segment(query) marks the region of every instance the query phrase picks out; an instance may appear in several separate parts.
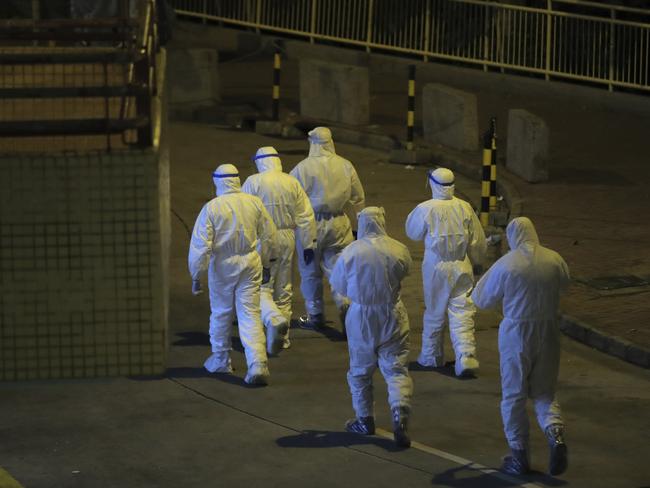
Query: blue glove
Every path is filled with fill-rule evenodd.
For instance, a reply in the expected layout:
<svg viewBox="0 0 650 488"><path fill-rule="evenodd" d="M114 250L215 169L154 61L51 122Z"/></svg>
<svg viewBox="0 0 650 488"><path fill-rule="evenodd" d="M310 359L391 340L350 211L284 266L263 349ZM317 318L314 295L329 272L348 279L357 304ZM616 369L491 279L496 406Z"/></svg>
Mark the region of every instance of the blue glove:
<svg viewBox="0 0 650 488"><path fill-rule="evenodd" d="M262 279L262 284L265 284L269 282L271 277L270 270L269 268L263 268Z"/></svg>
<svg viewBox="0 0 650 488"><path fill-rule="evenodd" d="M193 280L192 283L192 294L195 295L199 295L203 293L203 288L202 290L201 282L198 280Z"/></svg>
<svg viewBox="0 0 650 488"><path fill-rule="evenodd" d="M315 254L313 249L304 249L303 254L303 258L306 266L312 263L315 257Z"/></svg>

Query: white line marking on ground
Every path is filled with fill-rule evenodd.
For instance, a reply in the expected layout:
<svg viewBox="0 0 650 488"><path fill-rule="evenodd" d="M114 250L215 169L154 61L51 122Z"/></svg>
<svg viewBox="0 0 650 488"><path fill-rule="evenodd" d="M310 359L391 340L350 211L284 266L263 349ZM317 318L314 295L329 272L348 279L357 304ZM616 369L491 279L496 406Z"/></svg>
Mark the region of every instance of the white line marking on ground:
<svg viewBox="0 0 650 488"><path fill-rule="evenodd" d="M447 460L463 466L469 469L476 470L488 475L493 476L523 488L541 488L541 486L535 483L523 482L519 479L496 470L472 461L446 452L412 440L411 447ZM376 434L384 438L393 439L393 434L377 427Z"/></svg>
<svg viewBox="0 0 650 488"><path fill-rule="evenodd" d="M16 480L6 471L0 466L0 488L23 488L23 486Z"/></svg>

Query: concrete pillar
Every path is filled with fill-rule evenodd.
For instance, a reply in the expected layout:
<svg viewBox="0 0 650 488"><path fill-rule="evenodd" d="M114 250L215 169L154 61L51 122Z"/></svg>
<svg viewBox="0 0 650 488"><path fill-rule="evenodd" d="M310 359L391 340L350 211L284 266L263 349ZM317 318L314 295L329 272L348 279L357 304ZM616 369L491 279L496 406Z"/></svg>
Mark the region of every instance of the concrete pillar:
<svg viewBox="0 0 650 488"><path fill-rule="evenodd" d="M0 193L3 197L0 207L0 360L0 380L10 380L159 374L165 369L168 336L166 314L168 300L164 243L168 237L169 223L161 210L167 208L169 195L165 188L166 164L152 151L122 151L107 155L7 156L0 158Z"/></svg>
<svg viewBox="0 0 650 488"><path fill-rule="evenodd" d="M426 141L459 150L474 151L478 149L479 145L477 110L477 99L474 94L455 89L441 84L426 84L423 89L423 107L422 114L424 137Z"/></svg>
<svg viewBox="0 0 650 488"><path fill-rule="evenodd" d="M541 118L523 109L511 109L508 115L508 126L507 147L506 168L530 183L548 181L548 158L549 134L547 125Z"/></svg>
<svg viewBox="0 0 650 488"><path fill-rule="evenodd" d="M303 116L354 125L367 125L369 121L369 91L368 68L309 60L300 60L300 98L301 112Z"/></svg>
<svg viewBox="0 0 650 488"><path fill-rule="evenodd" d="M218 53L215 49L199 48L185 48L168 50L168 73L169 101L172 106L181 105L186 108L213 104L221 100L220 93L218 70Z"/></svg>

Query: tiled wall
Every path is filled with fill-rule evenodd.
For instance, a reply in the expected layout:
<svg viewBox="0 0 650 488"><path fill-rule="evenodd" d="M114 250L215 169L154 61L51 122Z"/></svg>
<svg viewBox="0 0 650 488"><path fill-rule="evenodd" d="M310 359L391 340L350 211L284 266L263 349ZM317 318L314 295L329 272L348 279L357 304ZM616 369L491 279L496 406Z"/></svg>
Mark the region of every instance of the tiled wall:
<svg viewBox="0 0 650 488"><path fill-rule="evenodd" d="M166 208L168 193L161 183L167 174L153 151L126 151L109 154L30 157L18 156L0 157L0 380L153 374L163 371L167 347L167 317L166 268L163 264L167 227L161 208Z"/></svg>

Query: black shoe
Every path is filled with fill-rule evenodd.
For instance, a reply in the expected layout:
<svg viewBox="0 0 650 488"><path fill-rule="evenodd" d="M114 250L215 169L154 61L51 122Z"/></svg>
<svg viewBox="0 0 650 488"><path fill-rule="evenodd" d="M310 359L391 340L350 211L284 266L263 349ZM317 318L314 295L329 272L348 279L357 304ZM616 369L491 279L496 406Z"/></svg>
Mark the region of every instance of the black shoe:
<svg viewBox="0 0 650 488"><path fill-rule="evenodd" d="M562 425L549 425L545 431L545 432L549 445L549 473L554 476L559 475L565 472L568 466L568 452L567 447L564 441L564 433Z"/></svg>
<svg viewBox="0 0 650 488"><path fill-rule="evenodd" d="M525 450L521 450L511 449L511 454L503 457L503 463L501 467L501 471L514 475L522 475L526 474L530 471L527 454Z"/></svg>
<svg viewBox="0 0 650 488"><path fill-rule="evenodd" d="M325 325L325 319L323 314L319 314L311 315L305 314L298 319L299 327L304 329L311 330L321 330Z"/></svg>
<svg viewBox="0 0 650 488"><path fill-rule="evenodd" d="M364 435L373 435L375 432L375 428L374 417L371 416L367 417L360 417L348 420L345 425L345 429L347 432L356 433Z"/></svg>
<svg viewBox="0 0 650 488"><path fill-rule="evenodd" d="M407 448L412 444L408 432L408 425L410 410L406 407L396 407L392 409L393 423L393 430L395 443L400 447Z"/></svg>

